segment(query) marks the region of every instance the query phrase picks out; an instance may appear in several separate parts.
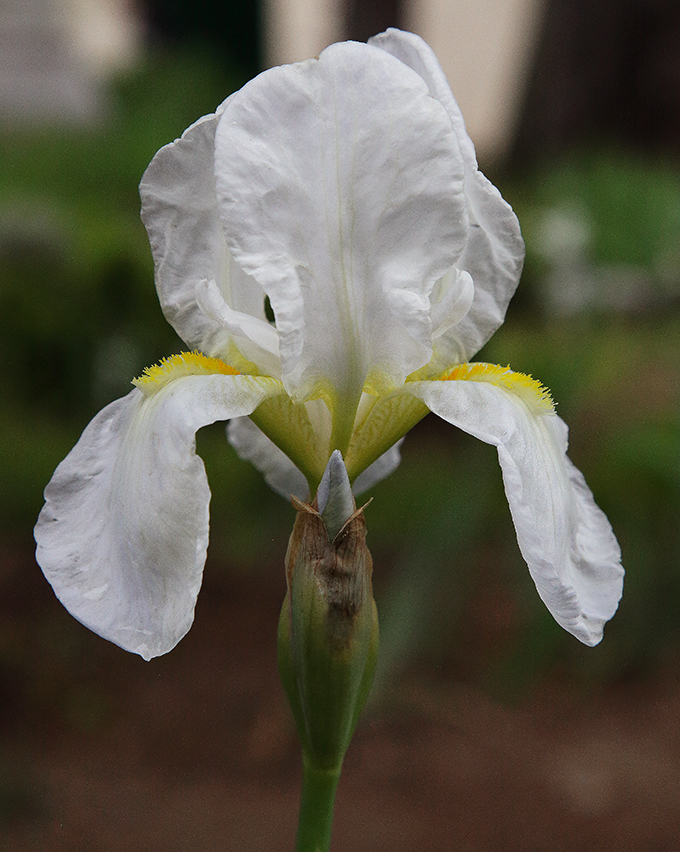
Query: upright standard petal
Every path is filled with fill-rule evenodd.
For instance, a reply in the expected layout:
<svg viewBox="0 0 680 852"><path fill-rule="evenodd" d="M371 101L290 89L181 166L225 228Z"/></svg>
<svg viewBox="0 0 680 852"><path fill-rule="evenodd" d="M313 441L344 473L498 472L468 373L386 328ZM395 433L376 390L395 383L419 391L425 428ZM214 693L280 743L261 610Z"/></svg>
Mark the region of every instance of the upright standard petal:
<svg viewBox="0 0 680 852"><path fill-rule="evenodd" d="M554 412L540 385L528 377L491 365L466 365L455 370L451 380L406 383L405 389L423 401L434 413L472 435L497 447L506 492L520 548L542 599L558 623L584 643L593 646L601 640L604 625L616 611L622 592L623 575L618 544L606 517L596 505L583 477L566 456L568 428Z"/></svg>
<svg viewBox="0 0 680 852"><path fill-rule="evenodd" d="M430 290L463 252L467 238L462 159L448 115L418 75L381 50L350 42L330 46L315 60L267 70L230 99L217 127L215 156L218 205L231 253L246 273L258 281L270 298L279 332L283 383L296 401L323 394L357 401L367 378L377 390L392 388L431 358Z"/></svg>
<svg viewBox="0 0 680 852"><path fill-rule="evenodd" d="M156 285L164 315L187 345L211 355L225 355L233 339L237 346L245 339L250 340L249 327L258 322L265 324L264 291L235 264L229 253L218 214L215 188L214 159L215 128L227 100L215 113L201 118L185 131L181 138L159 150L145 172L140 185L142 204L141 216L148 233L154 260ZM230 326L202 310L197 300L197 287L214 281L225 304L235 312ZM254 318L239 334L239 314ZM243 354L249 360L257 359L250 346Z"/></svg>
<svg viewBox="0 0 680 852"><path fill-rule="evenodd" d="M463 253L456 263L457 267L470 273L476 288L471 308L459 324L448 330L439 341L436 370L439 364L464 362L476 353L502 323L510 300L516 289L523 265L524 247L518 221L512 209L478 168L474 146L467 133L463 117L435 54L423 39L414 34L393 29L369 39L369 43L393 55L419 74L428 86L431 93L446 108L459 143L465 166L465 191L470 224L469 239Z"/></svg>
<svg viewBox="0 0 680 852"><path fill-rule="evenodd" d="M273 379L221 375L190 375L167 382L148 396L137 389L103 409L91 422L72 451L58 467L45 492L46 503L36 524L37 560L60 601L81 622L100 635L148 660L171 650L190 628L208 544L208 512L210 493L202 461L195 453L195 431L213 421L248 414L267 396L281 392L282 386Z"/></svg>
<svg viewBox="0 0 680 852"><path fill-rule="evenodd" d="M205 316L224 328L235 340L236 345L244 357L266 375L280 378L280 364L278 338L275 326L267 321L242 312L233 310L226 301L216 282L203 280L196 286L196 302ZM253 288L257 286L253 281Z"/></svg>

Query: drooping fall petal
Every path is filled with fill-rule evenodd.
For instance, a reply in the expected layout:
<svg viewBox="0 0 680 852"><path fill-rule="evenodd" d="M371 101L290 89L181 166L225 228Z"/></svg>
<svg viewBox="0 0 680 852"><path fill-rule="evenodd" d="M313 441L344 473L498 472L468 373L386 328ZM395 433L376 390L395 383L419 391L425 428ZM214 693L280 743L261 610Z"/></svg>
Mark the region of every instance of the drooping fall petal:
<svg viewBox="0 0 680 852"><path fill-rule="evenodd" d="M195 453L195 431L213 421L250 413L264 397L282 391L277 381L236 375L188 375L167 383L148 396L137 389L103 409L91 422L72 451L58 467L45 492L46 503L36 524L37 560L60 600L79 621L105 638L148 659L170 651L191 626L208 543L208 510L210 493L202 461Z"/></svg>
<svg viewBox="0 0 680 852"><path fill-rule="evenodd" d="M461 380L407 383L405 389L423 401L433 412L454 425L497 448L506 492L520 548L541 597L558 623L587 645L595 645L601 640L604 625L616 611L622 592L623 572L618 544L605 515L597 506L581 474L567 457L567 426L554 412L541 387L528 377L500 368L492 367L476 374L460 368Z"/></svg>

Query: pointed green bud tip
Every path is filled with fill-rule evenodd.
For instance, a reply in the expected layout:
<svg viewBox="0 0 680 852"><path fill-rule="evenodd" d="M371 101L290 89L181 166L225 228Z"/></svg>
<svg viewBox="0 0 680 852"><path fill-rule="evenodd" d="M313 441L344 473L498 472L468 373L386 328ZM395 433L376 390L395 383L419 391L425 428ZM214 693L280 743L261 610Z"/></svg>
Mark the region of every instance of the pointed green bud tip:
<svg viewBox="0 0 680 852"><path fill-rule="evenodd" d="M343 527L355 512L356 507L348 475L341 452L336 449L331 455L318 488L317 495L318 510L326 526L330 540L333 541Z"/></svg>

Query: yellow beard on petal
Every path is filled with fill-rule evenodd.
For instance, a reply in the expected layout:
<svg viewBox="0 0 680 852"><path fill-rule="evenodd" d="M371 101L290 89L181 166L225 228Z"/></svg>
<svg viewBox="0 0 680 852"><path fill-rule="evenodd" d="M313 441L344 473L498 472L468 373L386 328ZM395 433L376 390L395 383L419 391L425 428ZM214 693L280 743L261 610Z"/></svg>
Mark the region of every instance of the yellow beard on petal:
<svg viewBox="0 0 680 852"><path fill-rule="evenodd" d="M147 396L151 396L167 383L186 376L223 374L228 375L239 375L238 371L218 358L208 357L197 351L174 354L163 359L156 365L146 367L142 375L131 382Z"/></svg>
<svg viewBox="0 0 680 852"><path fill-rule="evenodd" d="M509 367L486 363L466 363L457 366L451 371L442 375L441 380L447 381L463 380L489 383L505 389L519 397L536 413L554 413L554 403L550 390L531 376L520 372L515 372Z"/></svg>

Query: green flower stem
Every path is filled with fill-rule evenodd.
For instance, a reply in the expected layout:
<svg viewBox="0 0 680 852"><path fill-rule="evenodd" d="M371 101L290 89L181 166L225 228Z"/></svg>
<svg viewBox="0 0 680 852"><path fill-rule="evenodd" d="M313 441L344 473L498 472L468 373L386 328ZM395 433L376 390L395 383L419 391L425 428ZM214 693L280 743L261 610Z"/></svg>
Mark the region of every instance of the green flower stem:
<svg viewBox="0 0 680 852"><path fill-rule="evenodd" d="M335 797L343 760L373 678L378 646L378 619L372 592L372 560L366 544L366 526L362 509L357 511L342 455L334 452L329 460L313 505L292 498L297 514L286 556L287 591L279 619L278 652L279 670L300 737L303 754L303 779L296 852L329 852Z"/></svg>
<svg viewBox="0 0 680 852"><path fill-rule="evenodd" d="M315 768L304 761L302 789L296 848L296 852L328 852L330 846L335 796L341 772L341 767L332 770Z"/></svg>

